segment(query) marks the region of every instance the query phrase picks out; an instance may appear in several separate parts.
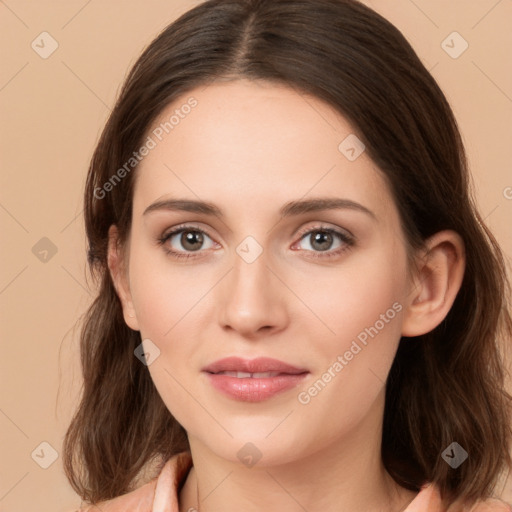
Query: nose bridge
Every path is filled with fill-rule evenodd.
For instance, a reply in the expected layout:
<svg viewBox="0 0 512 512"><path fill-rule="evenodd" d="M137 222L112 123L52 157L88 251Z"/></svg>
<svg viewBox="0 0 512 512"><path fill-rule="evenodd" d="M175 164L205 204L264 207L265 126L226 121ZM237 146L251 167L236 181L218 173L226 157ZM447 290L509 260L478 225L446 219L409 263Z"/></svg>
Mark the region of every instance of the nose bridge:
<svg viewBox="0 0 512 512"><path fill-rule="evenodd" d="M233 268L227 277L226 282L222 289L222 311L220 320L224 327L228 326L246 335L254 334L263 327L268 328L282 326L285 319L285 312L281 297L283 296L276 288L282 285L270 269L271 264L266 250L252 237L248 237L237 246L233 259Z"/></svg>

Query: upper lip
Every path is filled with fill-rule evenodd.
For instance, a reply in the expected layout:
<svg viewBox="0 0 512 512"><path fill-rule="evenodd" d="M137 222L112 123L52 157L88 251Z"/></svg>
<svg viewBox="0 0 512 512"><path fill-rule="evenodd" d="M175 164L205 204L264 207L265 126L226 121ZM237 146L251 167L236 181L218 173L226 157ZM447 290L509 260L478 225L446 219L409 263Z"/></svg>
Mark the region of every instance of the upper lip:
<svg viewBox="0 0 512 512"><path fill-rule="evenodd" d="M234 371L250 373L269 372L278 372L286 374L299 374L307 372L308 370L294 366L272 358L262 357L249 360L238 357L228 357L216 361L203 368L203 371L211 373L217 373L225 371Z"/></svg>

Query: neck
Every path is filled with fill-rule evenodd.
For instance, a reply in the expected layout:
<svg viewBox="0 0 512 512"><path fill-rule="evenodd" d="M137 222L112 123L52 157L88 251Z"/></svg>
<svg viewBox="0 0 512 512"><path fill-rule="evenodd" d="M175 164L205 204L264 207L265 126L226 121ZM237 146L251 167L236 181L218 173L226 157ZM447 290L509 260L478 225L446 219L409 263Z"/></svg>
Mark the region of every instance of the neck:
<svg viewBox="0 0 512 512"><path fill-rule="evenodd" d="M194 463L179 496L180 512L211 512L219 510L226 512L244 511L253 512L264 510L271 512L285 510L291 512L351 512L355 510L373 512L395 512L404 509L417 493L398 486L386 471L381 461L381 431L371 418L366 418L343 437L314 452L280 465L255 465L249 468L241 464L218 456L196 438L188 436Z"/></svg>

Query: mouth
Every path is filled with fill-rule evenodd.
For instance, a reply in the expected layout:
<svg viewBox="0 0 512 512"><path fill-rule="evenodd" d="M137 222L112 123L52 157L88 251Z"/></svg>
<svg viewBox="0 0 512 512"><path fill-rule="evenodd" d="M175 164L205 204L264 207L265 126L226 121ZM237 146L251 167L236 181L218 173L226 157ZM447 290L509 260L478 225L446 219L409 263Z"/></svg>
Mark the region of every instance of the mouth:
<svg viewBox="0 0 512 512"><path fill-rule="evenodd" d="M296 375L308 372L306 368L300 368L273 358L262 357L250 360L237 357L229 357L218 360L203 368L203 371L214 374L229 374L234 377L243 378L251 377L255 378L272 377L282 374L292 375Z"/></svg>
<svg viewBox="0 0 512 512"><path fill-rule="evenodd" d="M294 366L275 359L267 358L259 358L251 360L246 360L234 357L219 360L209 365L202 370L207 376L210 383L216 390L232 399L247 402L260 402L299 385L310 372L306 369Z"/></svg>

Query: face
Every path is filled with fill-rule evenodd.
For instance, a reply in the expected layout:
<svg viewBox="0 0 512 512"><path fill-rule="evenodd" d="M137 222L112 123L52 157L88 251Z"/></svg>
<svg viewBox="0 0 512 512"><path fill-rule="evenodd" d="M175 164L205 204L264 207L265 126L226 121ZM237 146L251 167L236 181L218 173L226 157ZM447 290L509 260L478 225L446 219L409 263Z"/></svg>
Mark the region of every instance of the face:
<svg viewBox="0 0 512 512"><path fill-rule="evenodd" d="M295 460L331 446L334 442L371 432L381 425L385 381L397 349L402 329L403 308L411 288L407 276L406 247L397 209L383 177L364 151L355 160L360 148L354 145L354 128L322 100L300 95L288 87L238 80L195 89L168 107L146 134L156 143L139 165L134 193L132 226L128 244L126 322L141 333L146 351L158 355L148 368L162 400L194 441L221 457L238 463L243 445L251 442L262 455L261 464ZM234 365L241 371L275 371L268 375L211 374L203 369L237 371L232 367L209 365L230 356L244 359L271 358L296 368ZM219 210L214 215L205 208L178 208L172 201L205 202ZM173 129L163 133L160 125L175 115ZM329 208L314 201L321 199L338 201Z"/></svg>

